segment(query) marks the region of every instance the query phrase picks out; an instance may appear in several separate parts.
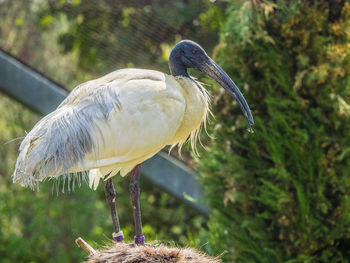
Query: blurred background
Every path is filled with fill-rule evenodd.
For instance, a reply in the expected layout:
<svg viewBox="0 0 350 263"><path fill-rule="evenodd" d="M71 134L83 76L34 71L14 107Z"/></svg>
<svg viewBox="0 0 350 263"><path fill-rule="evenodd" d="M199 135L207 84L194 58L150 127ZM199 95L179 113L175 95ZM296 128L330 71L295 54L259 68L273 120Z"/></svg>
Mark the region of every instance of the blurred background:
<svg viewBox="0 0 350 263"><path fill-rule="evenodd" d="M192 156L189 146L185 147L182 162L197 174L196 178L203 188L203 197L198 202L209 209L210 213L204 213L170 194L143 176L141 202L145 234L149 240L159 240L169 245L190 246L215 256L220 254L224 262L350 262L350 181L349 172L350 136L349 132L350 96L349 80L350 62L350 3L344 0L323 1L253 0L224 1L194 0L170 1L148 0L95 1L75 0L0 0L0 49L69 90L81 83L117 69L129 67L145 68L168 72L167 62L172 46L181 39L191 39L202 45L208 53L231 77L242 90L252 110L256 122L254 135L247 132L247 125L237 105L216 84L193 71L191 73L205 83L213 98L212 107L215 116L209 124L208 131L214 137L202 136L205 147L199 147L200 157ZM102 186L95 193L85 185L70 193L58 194L52 191L52 182L44 182L38 193L13 184L11 179L20 140L11 141L25 135L41 117L40 113L31 110L5 93L0 93L0 262L80 262L86 256L73 242L79 235L95 247L108 243L112 226ZM122 229L130 242L133 236L132 212L128 192L128 179L114 177L118 198L117 202ZM21 88L25 89L32 84L27 83Z"/></svg>

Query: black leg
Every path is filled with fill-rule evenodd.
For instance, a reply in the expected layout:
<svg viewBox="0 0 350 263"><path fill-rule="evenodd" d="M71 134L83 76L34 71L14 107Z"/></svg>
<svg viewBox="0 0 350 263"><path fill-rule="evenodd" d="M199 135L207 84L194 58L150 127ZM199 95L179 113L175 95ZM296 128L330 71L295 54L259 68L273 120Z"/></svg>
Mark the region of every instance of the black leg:
<svg viewBox="0 0 350 263"><path fill-rule="evenodd" d="M141 165L140 164L136 166L135 167L131 173L131 179L129 188L130 192L130 195L132 203L133 212L135 228L136 233L135 238L135 243L138 244L144 244L145 240L142 230L141 214L139 198L140 192L139 180L140 178Z"/></svg>
<svg viewBox="0 0 350 263"><path fill-rule="evenodd" d="M119 221L116 207L115 203L116 193L113 184L112 178L111 178L107 180L105 187L105 194L107 202L110 207L111 214L115 232L112 235L114 240L118 242L121 242L124 238L123 233L120 229Z"/></svg>

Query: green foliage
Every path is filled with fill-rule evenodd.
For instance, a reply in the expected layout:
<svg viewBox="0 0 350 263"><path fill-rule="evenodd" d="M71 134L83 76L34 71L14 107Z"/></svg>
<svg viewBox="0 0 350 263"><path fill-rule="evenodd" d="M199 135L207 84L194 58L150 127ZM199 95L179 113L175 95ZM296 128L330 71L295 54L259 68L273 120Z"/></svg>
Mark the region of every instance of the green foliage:
<svg viewBox="0 0 350 263"><path fill-rule="evenodd" d="M221 41L216 59L244 91L246 98L252 109L256 122L254 135L247 132L247 124L237 106L233 106L232 99L229 95L217 91L218 98L215 102L214 112L218 123L213 131L215 138L201 158L202 179L213 210L209 223L211 244L216 255L226 250L224 259L229 262L349 262L350 228L350 203L349 150L350 140L349 107L350 91L349 84L350 62L349 34L350 24L350 4L346 1L278 1L234 1L227 11L227 19L222 30Z"/></svg>

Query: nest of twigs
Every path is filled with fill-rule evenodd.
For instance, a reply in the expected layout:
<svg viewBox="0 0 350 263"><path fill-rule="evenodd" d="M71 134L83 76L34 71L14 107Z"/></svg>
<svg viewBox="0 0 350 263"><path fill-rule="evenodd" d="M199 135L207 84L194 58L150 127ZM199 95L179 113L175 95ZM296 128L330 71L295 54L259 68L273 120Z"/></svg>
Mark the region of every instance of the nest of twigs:
<svg viewBox="0 0 350 263"><path fill-rule="evenodd" d="M100 251L95 251L95 253L90 255L88 259L85 263L155 263L220 263L219 259L208 256L191 248L185 248L167 247L163 245L140 245L120 243L115 243Z"/></svg>

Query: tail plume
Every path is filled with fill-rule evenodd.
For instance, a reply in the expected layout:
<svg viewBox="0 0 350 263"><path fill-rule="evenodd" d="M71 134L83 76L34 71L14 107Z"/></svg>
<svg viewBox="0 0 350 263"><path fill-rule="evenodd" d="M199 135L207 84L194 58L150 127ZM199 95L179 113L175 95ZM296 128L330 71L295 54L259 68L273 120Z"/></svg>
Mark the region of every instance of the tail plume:
<svg viewBox="0 0 350 263"><path fill-rule="evenodd" d="M21 144L19 149L20 153L16 163L15 170L13 176L13 181L19 183L23 186L28 186L34 190L37 183L49 177L56 177L60 175L69 175L71 168L82 163L85 155L90 152L94 148L93 141L91 134L92 121L83 110L77 110L71 107L67 107L54 112L50 114L41 120L24 139Z"/></svg>

